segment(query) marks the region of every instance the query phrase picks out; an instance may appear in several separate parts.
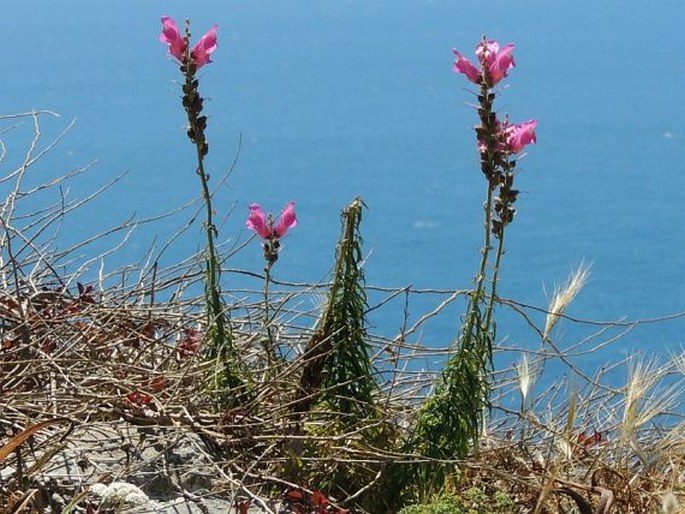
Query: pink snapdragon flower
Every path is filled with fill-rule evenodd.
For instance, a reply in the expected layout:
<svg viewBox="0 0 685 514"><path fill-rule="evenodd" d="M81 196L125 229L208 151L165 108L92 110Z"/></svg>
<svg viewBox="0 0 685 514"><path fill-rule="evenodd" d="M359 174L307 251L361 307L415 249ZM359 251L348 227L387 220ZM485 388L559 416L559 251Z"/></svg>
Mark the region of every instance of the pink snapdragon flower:
<svg viewBox="0 0 685 514"><path fill-rule="evenodd" d="M169 46L169 52L173 57L182 62L185 56L186 44L185 40L181 35L175 20L168 16L162 16L162 32L159 38L160 42L165 43Z"/></svg>
<svg viewBox="0 0 685 514"><path fill-rule="evenodd" d="M183 63L185 59L186 47L186 40L181 34L174 19L168 16L162 16L162 32L159 38L160 42L167 44L169 47L169 53L180 62ZM191 52L191 57L197 70L211 61L210 58L211 53L215 51L217 47L217 38L216 34L218 26L214 24L201 38L199 42L194 46Z"/></svg>
<svg viewBox="0 0 685 514"><path fill-rule="evenodd" d="M518 153L522 151L526 145L537 142L535 130L537 126L537 120L533 119L520 124L509 124L504 129L504 133L506 140L507 150L513 153Z"/></svg>
<svg viewBox="0 0 685 514"><path fill-rule="evenodd" d="M476 48L476 56L481 66L481 70L477 67L457 50L453 48L453 52L456 56L453 67L454 72L465 74L467 79L474 83L479 84L483 83L484 72L486 72L490 82L489 86L494 86L506 76L509 69L515 66L513 55L514 44L508 44L501 49L498 42L491 40L481 41Z"/></svg>
<svg viewBox="0 0 685 514"><path fill-rule="evenodd" d="M503 122L497 122L497 131L499 135L499 142L497 146L497 150L516 154L521 152L526 145L537 142L535 130L537 126L537 120L532 119L520 124L512 124L507 121ZM487 149L486 143L480 139L478 141L478 148L479 152L485 152Z"/></svg>
<svg viewBox="0 0 685 514"><path fill-rule="evenodd" d="M200 40L193 48L191 54L197 69L206 64L211 62L210 55L217 49L217 38L216 34L218 27L215 23L200 39Z"/></svg>
<svg viewBox="0 0 685 514"><path fill-rule="evenodd" d="M250 214L246 223L247 228L254 231L265 240L278 239L285 236L288 231L296 226L298 222L295 211L295 202L288 202L284 207L278 219L274 225L258 203L249 205Z"/></svg>

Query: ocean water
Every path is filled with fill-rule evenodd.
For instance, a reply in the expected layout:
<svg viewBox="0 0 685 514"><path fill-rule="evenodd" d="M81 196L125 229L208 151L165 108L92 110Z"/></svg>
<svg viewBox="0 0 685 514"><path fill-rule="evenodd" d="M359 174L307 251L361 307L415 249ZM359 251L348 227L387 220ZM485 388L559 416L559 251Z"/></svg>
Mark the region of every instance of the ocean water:
<svg viewBox="0 0 685 514"><path fill-rule="evenodd" d="M451 71L453 46L470 55L483 33L503 43L514 42L517 65L503 87L496 106L514 121L538 118L538 141L520 163L518 216L508 232L500 295L544 308L551 288L581 262L592 263L592 278L568 313L589 320L648 319L685 311L684 252L685 227L679 219L685 182L685 107L682 26L685 4L679 0L657 2L650 10L637 0L491 2L434 0L314 1L171 1L1 0L0 43L3 49L2 114L49 108L62 118L43 118L45 136L55 135L75 117L76 125L40 165L45 177L97 160L92 170L72 183L70 197L84 196L124 171L127 176L98 200L69 217L57 241L64 246L128 218L153 216L191 201L200 192L193 169L193 149L185 139L178 70L158 40L160 14L191 19L196 37L217 22L220 48L199 75L209 118L209 167L215 180L231 166L241 141L237 165L215 199L223 241L237 245L250 237L243 227L248 205L254 201L275 212L287 201L296 200L300 224L287 239L274 274L279 280L315 282L325 278L331 267L341 208L360 194L368 206L363 225L368 283L380 286L450 289L469 288L478 264L484 187L474 143L474 87ZM641 326L605 349L576 359L588 371L638 352L665 356L682 350L685 319ZM183 216L141 227L124 249L107 259L111 268L139 259L154 241L162 241L182 225ZM445 347L457 332L462 305L453 305L420 333L424 344ZM506 345L536 348L540 340L510 310L500 309L498 333ZM375 330L393 336L402 324L404 303L398 299L374 318ZM23 156L28 125L2 136L8 152L0 174ZM168 263L197 249L203 240L199 223L163 258ZM259 272L263 265L256 241L233 258L229 266ZM556 335L561 347L572 345L589 330L566 321ZM409 317L414 320L442 300L435 296L414 298ZM242 280L228 275L228 288Z"/></svg>

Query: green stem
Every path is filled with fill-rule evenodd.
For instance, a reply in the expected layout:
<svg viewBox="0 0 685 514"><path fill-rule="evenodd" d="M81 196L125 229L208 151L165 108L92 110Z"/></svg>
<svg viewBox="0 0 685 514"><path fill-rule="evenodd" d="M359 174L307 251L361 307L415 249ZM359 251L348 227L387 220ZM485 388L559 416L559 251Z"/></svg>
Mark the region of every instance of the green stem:
<svg viewBox="0 0 685 514"><path fill-rule="evenodd" d="M501 228L499 232L496 256L493 268L493 272L491 292L486 314L486 327L490 327L492 320L496 298L496 291L498 283L498 279L500 270L501 259L504 252L506 227L508 223L502 220ZM511 191L510 185L504 192L505 185L508 184L507 178L513 176L513 164L507 159L503 169L504 183L501 187L500 191L501 207L501 212L507 213L511 205L509 201L510 195L507 193Z"/></svg>
<svg viewBox="0 0 685 514"><path fill-rule="evenodd" d="M206 286L208 298L208 314L209 322L216 326L216 341L220 344L225 341L225 329L223 315L223 308L221 300L220 283L220 265L216 250L214 239L216 235L216 229L213 222L213 212L211 200L211 193L209 187L207 175L204 168L204 157L202 153L202 143L196 143L197 156L198 162L197 172L200 177L206 210L206 220L205 224L207 239L206 264L207 270L207 281ZM193 120L191 120L191 126L193 126Z"/></svg>
<svg viewBox="0 0 685 514"><path fill-rule="evenodd" d="M497 250L493 270L492 286L489 301L486 312L486 319L485 326L489 327L491 326L496 296L496 290L498 282L498 275L499 275L501 259L504 251L505 228L503 225L498 242Z"/></svg>
<svg viewBox="0 0 685 514"><path fill-rule="evenodd" d="M476 297L480 298L484 287L485 276L491 248L492 226L492 207L494 188L488 183L488 188L485 206L484 235L484 243L479 273L476 279Z"/></svg>
<svg viewBox="0 0 685 514"><path fill-rule="evenodd" d="M213 221L212 197L209 185L209 178L204 166L204 158L207 151L207 145L204 134L206 119L203 118L204 123L200 123L199 117L202 107L202 101L197 88L197 84L189 55L187 55L184 74L186 79L184 89L188 102L184 104L188 119L191 139L195 143L197 163L196 172L200 178L203 199L206 211L205 230L206 229L207 244L205 260L206 268L205 294L207 303L207 313L209 326L215 329L213 335L215 350L221 348L226 341L222 301L220 287L220 265L215 244L215 239L217 231Z"/></svg>
<svg viewBox="0 0 685 514"><path fill-rule="evenodd" d="M497 126L492 118L492 100L489 87L486 80L482 85L479 97L481 104L479 110L482 126L485 130L483 144L486 144L485 157L481 159L481 167L487 179L487 192L485 205L484 230L484 241L480 266L475 281L476 288L469 306L466 332L471 333L479 318L478 313L478 305L482 300L491 247L493 212L493 199L496 186L493 182L493 175L496 166L495 159L495 147L498 143L492 139L497 130ZM489 329L489 324L485 324L486 329Z"/></svg>
<svg viewBox="0 0 685 514"><path fill-rule="evenodd" d="M478 310L478 305L482 300L488 262L491 248L492 218L492 207L494 188L488 183L487 195L484 208L485 212L484 227L484 242L479 270L475 280L476 289L471 298L469 305L466 322L465 333L473 333L474 325L479 321ZM484 327L490 327L488 322Z"/></svg>
<svg viewBox="0 0 685 514"><path fill-rule="evenodd" d="M263 322L266 330L266 338L263 340L265 353L267 358L267 372L275 374L275 370L272 368L275 360L274 349L275 344L274 343L271 327L271 323L269 311L269 296L270 274L270 270L272 266L272 262L269 262L264 269L265 273L264 296L264 318Z"/></svg>

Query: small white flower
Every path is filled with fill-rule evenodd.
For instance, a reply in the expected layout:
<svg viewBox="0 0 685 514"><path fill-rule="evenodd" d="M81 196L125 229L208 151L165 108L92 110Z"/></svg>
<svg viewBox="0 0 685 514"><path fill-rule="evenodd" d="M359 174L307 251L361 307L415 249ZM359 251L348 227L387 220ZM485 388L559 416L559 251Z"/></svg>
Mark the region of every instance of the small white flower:
<svg viewBox="0 0 685 514"><path fill-rule="evenodd" d="M134 506L151 505L152 503L150 499L141 489L134 485L124 482L114 482L109 485L99 484L92 484L90 491L100 497L103 504L126 504Z"/></svg>

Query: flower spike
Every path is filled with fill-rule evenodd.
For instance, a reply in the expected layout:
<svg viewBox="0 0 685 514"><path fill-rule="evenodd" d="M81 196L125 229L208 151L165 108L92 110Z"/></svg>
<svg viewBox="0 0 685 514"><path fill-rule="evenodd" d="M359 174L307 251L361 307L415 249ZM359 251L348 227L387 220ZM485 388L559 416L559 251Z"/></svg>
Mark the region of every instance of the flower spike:
<svg viewBox="0 0 685 514"><path fill-rule="evenodd" d="M274 225L272 215L267 216L259 204L254 203L249 206L250 213L246 222L246 227L255 232L262 238L266 240L283 238L288 231L296 226L298 222L295 211L295 202L290 201L286 204L281 212L277 221Z"/></svg>
<svg viewBox="0 0 685 514"><path fill-rule="evenodd" d="M186 58L187 40L180 32L177 24L175 20L169 16L164 15L161 19L162 23L162 32L159 38L160 42L167 44L169 47L169 54L184 65ZM211 62L210 55L218 48L216 31L219 27L215 24L203 35L198 43L193 47L190 57L194 65L196 70Z"/></svg>
<svg viewBox="0 0 685 514"><path fill-rule="evenodd" d="M280 214L278 219L274 224L274 217L270 214L265 214L260 205L255 203L249 206L250 213L246 222L246 227L253 231L263 239L262 245L268 269L277 261L279 252L281 248L280 239L286 235L288 231L296 226L298 222L295 211L295 202L290 201L286 204Z"/></svg>
<svg viewBox="0 0 685 514"><path fill-rule="evenodd" d="M509 69L515 66L513 55L514 44L506 44L501 50L498 42L491 40L482 40L476 48L476 56L481 66L480 69L455 49L452 50L456 57L453 66L453 71L466 75L467 79L476 84L482 84L485 79L491 88L507 76Z"/></svg>

